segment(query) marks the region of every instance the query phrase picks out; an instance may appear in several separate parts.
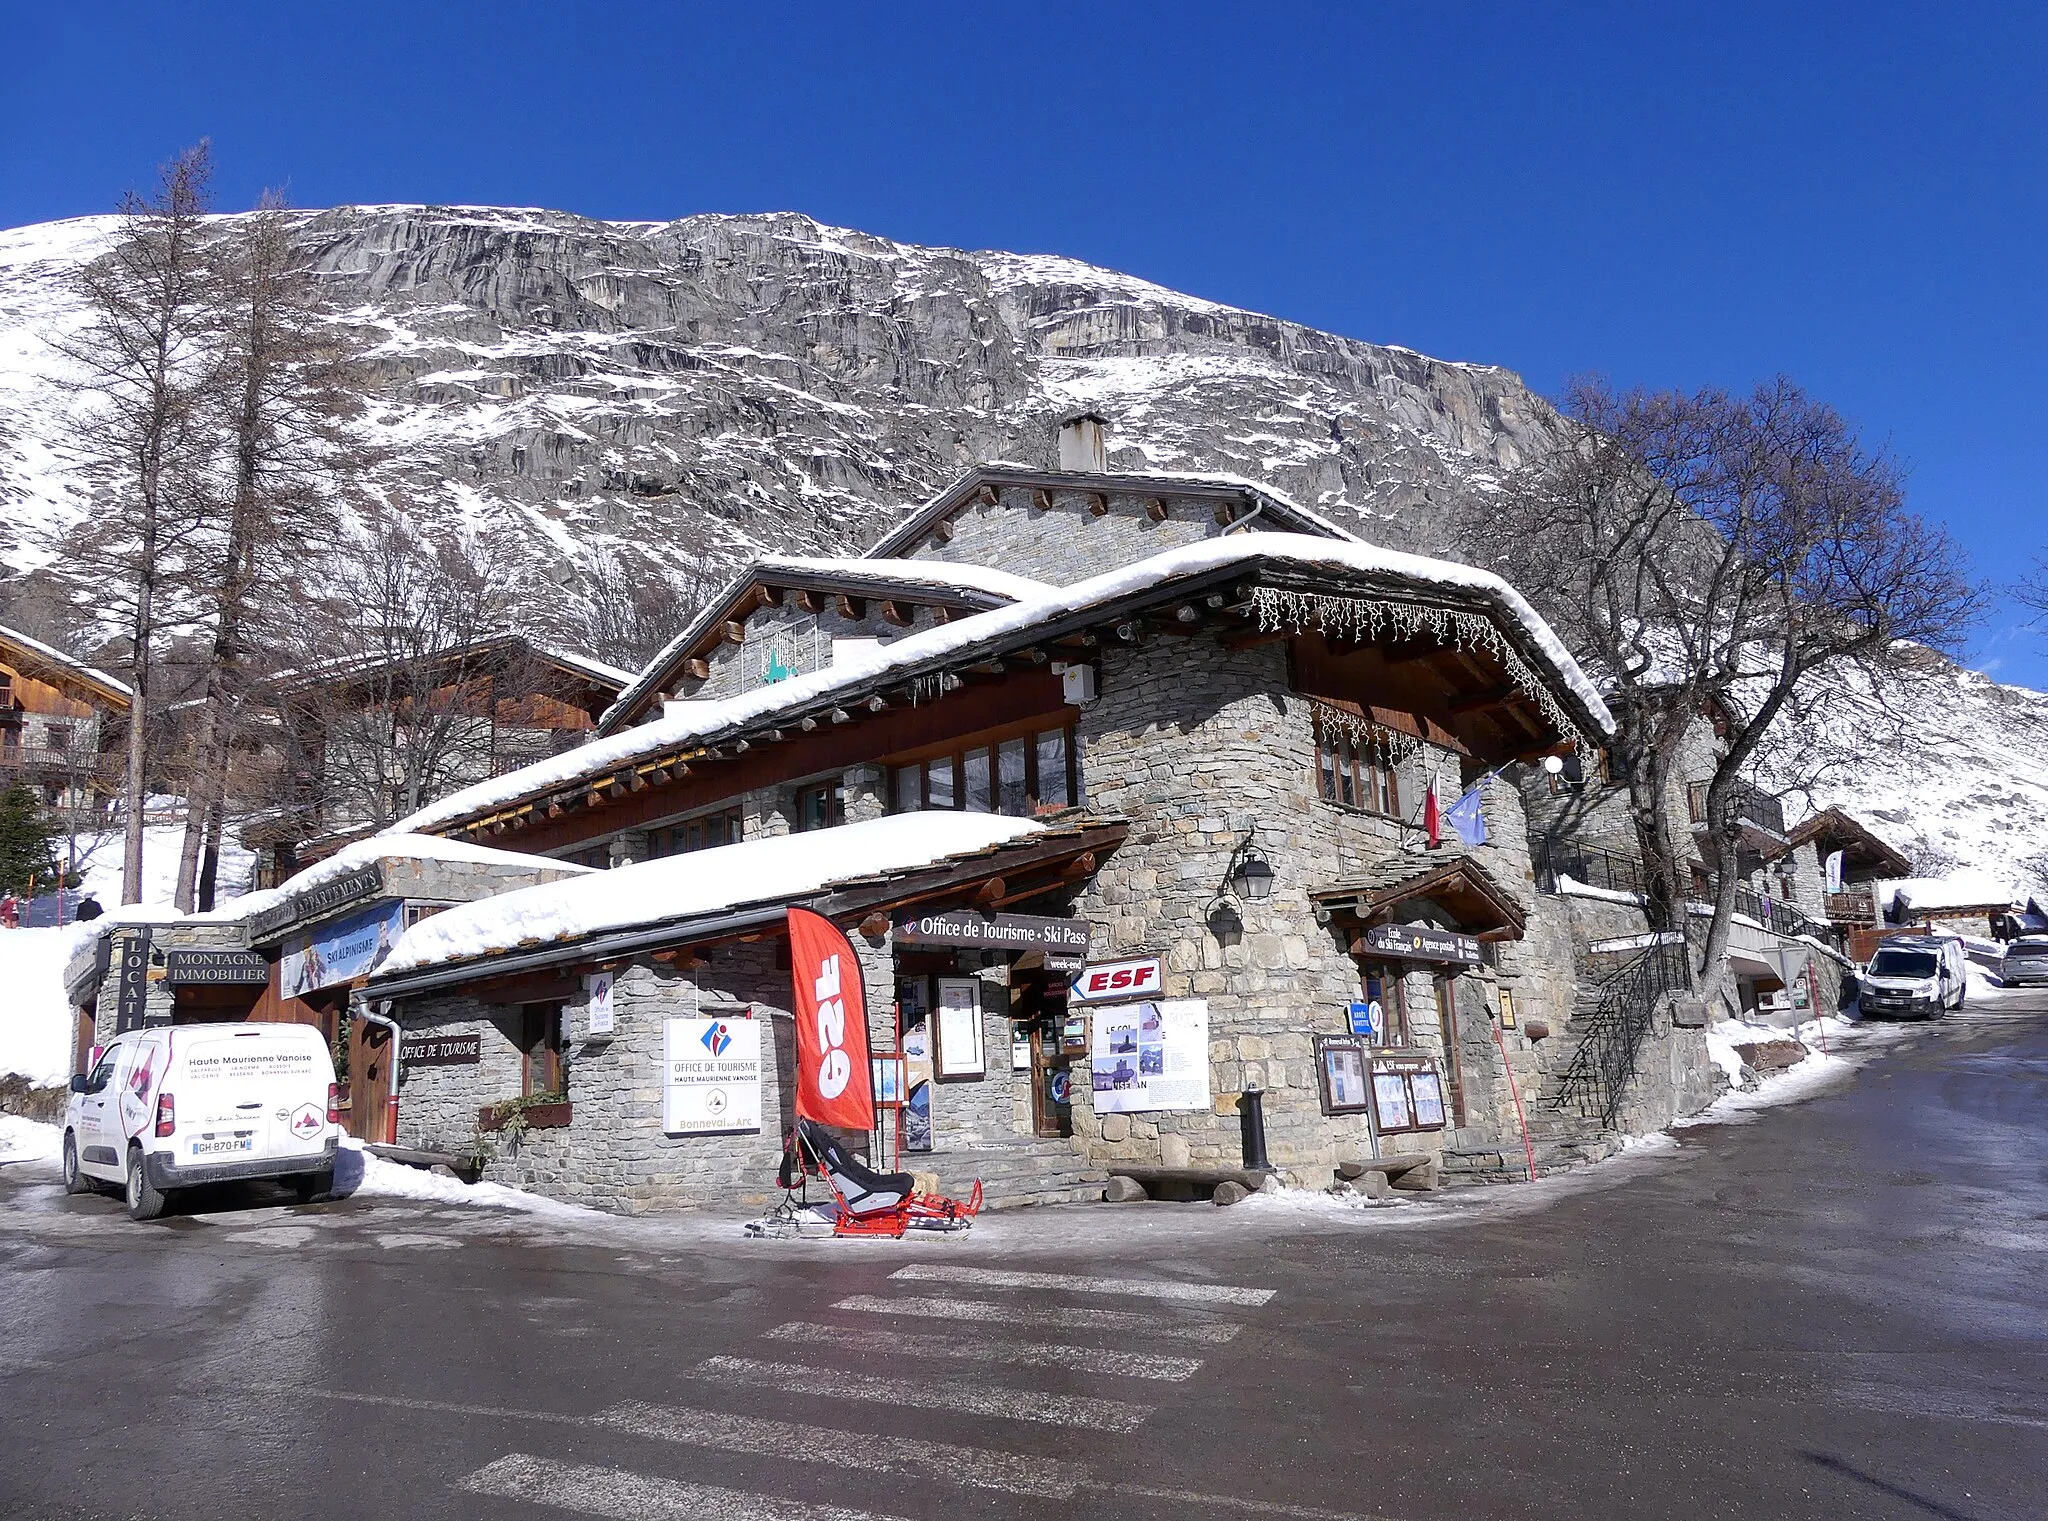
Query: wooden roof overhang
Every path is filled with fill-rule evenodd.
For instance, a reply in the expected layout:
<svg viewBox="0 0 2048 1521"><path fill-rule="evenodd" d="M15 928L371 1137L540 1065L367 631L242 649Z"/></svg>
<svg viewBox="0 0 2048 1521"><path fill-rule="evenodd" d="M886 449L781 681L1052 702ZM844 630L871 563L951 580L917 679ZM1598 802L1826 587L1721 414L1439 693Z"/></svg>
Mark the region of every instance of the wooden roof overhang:
<svg viewBox="0 0 2048 1521"><path fill-rule="evenodd" d="M686 965L697 964L691 953L733 941L751 943L782 938L789 907L806 907L843 926L879 936L894 911L908 907L971 907L986 913L1081 886L1123 842L1128 826L1124 820L1075 814L1029 836L906 870L841 880L802 895L730 905L717 911L606 931L576 940L520 948L460 963L371 980L369 988L376 998L406 997L459 987L485 999L495 987L527 996L531 978L612 966L639 954Z"/></svg>
<svg viewBox="0 0 2048 1521"><path fill-rule="evenodd" d="M1462 855L1439 865L1389 882L1366 879L1336 883L1310 893L1319 921L1364 929L1395 921L1404 906L1418 901L1433 904L1454 921L1456 928L1484 942L1522 939L1527 919L1519 903L1476 860Z"/></svg>
<svg viewBox="0 0 2048 1521"><path fill-rule="evenodd" d="M697 616L681 640L658 656L659 668L642 674L631 684L631 701L605 713L600 732L612 733L631 723L683 682L708 679L710 655L722 644L743 639L746 620L761 609L793 603L801 612L816 613L833 604L852 618L864 617L870 605L879 605L885 620L909 626L907 607L930 608L943 622L955 614L968 614L1007 605L1011 599L971 585L942 585L909 576L891 576L888 561L877 561L874 573L829 572L790 566L759 567L735 581L725 596Z"/></svg>
<svg viewBox="0 0 2048 1521"><path fill-rule="evenodd" d="M515 634L495 636L466 645L397 660L369 659L302 671L278 680L275 690L286 700L301 693L324 692L376 699L375 684L380 674L396 665L411 663L437 680L471 682L497 676L524 664L545 668L565 678L564 691L572 689L614 699L626 684L578 662L563 658Z"/></svg>
<svg viewBox="0 0 2048 1521"><path fill-rule="evenodd" d="M1870 871L1881 877L1904 878L1912 874L1912 862L1859 821L1837 808L1829 808L1794 827L1779 846L1765 859L1771 859L1803 844L1814 842L1825 852L1841 849L1849 866Z"/></svg>
<svg viewBox="0 0 2048 1521"><path fill-rule="evenodd" d="M986 692L993 684L1022 682L1056 695L1053 661L1088 661L1107 647L1131 646L1148 637L1219 636L1236 648L1294 637L1290 631L1259 628L1256 592L1268 584L1341 592L1353 588L1427 608L1449 605L1487 618L1528 667L1540 670L1545 658L1511 622L1498 616L1484 597L1453 587L1431 588L1442 596L1420 597L1410 582L1331 571L1304 576L1297 567L1243 560L1144 586L1104 603L1055 614L1023 627L1005 627L932 656L869 673L860 679L698 735L690 741L636 756L596 774L550 784L464 819L432 825L431 833L498 842L517 850L537 847L510 836L576 812L619 811L576 838L673 815L680 809L630 805L639 794L774 745L819 748L818 735L846 733L905 708L980 700L994 713L1005 705ZM1481 755L1528 758L1574 747L1575 738L1524 711L1505 743L1468 716L1450 712L1461 691L1502 681L1477 655L1441 644L1427 634L1389 647L1389 659L1427 666L1443 694L1446 725ZM1586 736L1598 736L1600 727L1561 681L1548 689L1550 699ZM857 760L877 758L887 750L843 744L836 751ZM792 763L783 768L792 776L826 768Z"/></svg>
<svg viewBox="0 0 2048 1521"><path fill-rule="evenodd" d="M23 675L46 684L67 698L118 713L126 713L132 704L129 692L95 669L54 651L47 651L26 640L9 637L8 631L0 628L0 660Z"/></svg>

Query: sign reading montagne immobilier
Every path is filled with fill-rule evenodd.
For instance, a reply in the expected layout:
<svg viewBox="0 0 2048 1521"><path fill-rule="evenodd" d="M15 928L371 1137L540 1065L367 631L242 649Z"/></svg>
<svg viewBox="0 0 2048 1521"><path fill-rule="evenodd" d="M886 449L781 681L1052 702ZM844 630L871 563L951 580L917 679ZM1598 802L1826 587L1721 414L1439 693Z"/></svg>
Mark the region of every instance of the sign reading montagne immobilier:
<svg viewBox="0 0 2048 1521"><path fill-rule="evenodd" d="M165 980L172 985L261 985L268 982L270 963L261 953L235 949L172 949L165 952Z"/></svg>

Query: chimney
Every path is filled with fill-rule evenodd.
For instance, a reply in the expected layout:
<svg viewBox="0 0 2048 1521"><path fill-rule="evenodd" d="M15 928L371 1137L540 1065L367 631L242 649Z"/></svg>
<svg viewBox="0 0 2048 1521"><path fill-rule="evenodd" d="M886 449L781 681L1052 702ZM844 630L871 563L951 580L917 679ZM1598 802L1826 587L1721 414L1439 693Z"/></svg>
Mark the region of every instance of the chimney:
<svg viewBox="0 0 2048 1521"><path fill-rule="evenodd" d="M1066 472L1107 473L1105 435L1108 420L1094 412L1083 412L1063 420L1058 429L1059 470Z"/></svg>

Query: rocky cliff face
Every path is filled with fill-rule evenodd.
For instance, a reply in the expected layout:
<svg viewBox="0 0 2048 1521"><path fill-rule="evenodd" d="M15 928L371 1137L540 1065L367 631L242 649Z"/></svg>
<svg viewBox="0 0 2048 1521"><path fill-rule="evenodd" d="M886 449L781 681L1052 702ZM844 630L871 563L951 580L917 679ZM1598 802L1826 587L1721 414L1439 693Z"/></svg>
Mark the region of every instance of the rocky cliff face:
<svg viewBox="0 0 2048 1521"><path fill-rule="evenodd" d="M664 224L605 223L547 211L396 206L300 213L295 227L367 365L377 393L364 430L387 451L380 475L431 520L504 522L560 584L596 549L721 567L763 548L815 553L861 551L966 464L987 459L1051 465L1054 422L1087 406L1112 418L1111 467L1230 472L1261 479L1392 547L1443 549L1442 508L1543 448L1554 417L1511 372L1432 359L1208 302L1068 259L915 247L790 216L700 216ZM0 232L0 497L10 566L65 578L64 533L89 509L53 449L66 401L46 380L63 369L45 340L80 320L65 277L106 243L109 218ZM1952 804L1966 818L1982 799L2026 837L2018 856L2048 854L2048 820L2005 807L2048 796L2048 772L2014 792L2004 775L2038 729L2038 698L1957 676L1958 731L1977 737ZM1898 814L1906 805L1890 776L1923 768L1889 755L1847 801ZM1949 847L1974 858L1981 832L1964 826ZM1920 826L1897 821L1887 831L1910 845Z"/></svg>

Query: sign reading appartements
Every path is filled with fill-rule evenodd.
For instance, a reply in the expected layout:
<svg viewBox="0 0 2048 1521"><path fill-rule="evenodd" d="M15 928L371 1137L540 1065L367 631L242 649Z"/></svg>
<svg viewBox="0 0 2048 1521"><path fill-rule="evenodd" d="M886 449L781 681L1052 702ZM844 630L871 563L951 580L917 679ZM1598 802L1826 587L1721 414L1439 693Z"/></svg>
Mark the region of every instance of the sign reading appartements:
<svg viewBox="0 0 2048 1521"><path fill-rule="evenodd" d="M1085 920L1009 914L985 915L966 910L945 910L899 919L893 928L896 943L960 946L1023 952L1038 951L1057 956L1086 956L1091 925Z"/></svg>
<svg viewBox="0 0 2048 1521"><path fill-rule="evenodd" d="M322 916L354 903L381 895L385 886L380 864L373 863L334 880L296 894L249 919L247 932L252 942L257 942L286 925Z"/></svg>

